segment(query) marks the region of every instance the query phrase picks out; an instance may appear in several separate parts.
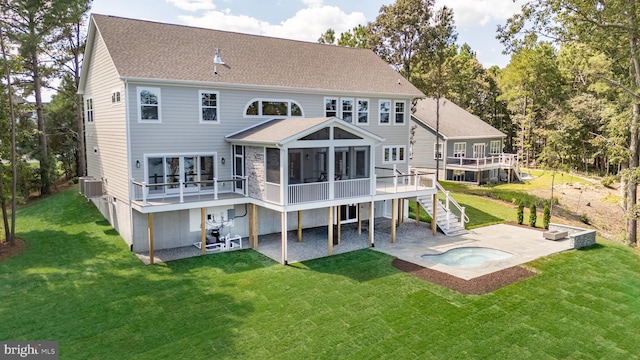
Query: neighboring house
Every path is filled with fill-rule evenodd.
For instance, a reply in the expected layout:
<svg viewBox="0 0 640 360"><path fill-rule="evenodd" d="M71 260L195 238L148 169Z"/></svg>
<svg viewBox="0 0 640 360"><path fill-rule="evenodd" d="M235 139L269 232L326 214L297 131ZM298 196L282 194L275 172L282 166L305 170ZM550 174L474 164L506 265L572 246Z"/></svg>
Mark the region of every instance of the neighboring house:
<svg viewBox="0 0 640 360"><path fill-rule="evenodd" d="M330 235L335 223L368 220L370 227L379 216L397 217L407 205L402 200L436 194L434 175L409 174L408 156L411 100L425 96L371 51L100 15L91 16L79 92L84 95L88 177L81 180L81 191L90 198L135 252L192 245L204 237L201 229L233 221L233 233L249 238L250 245L257 248L257 235L282 232L282 262L287 263L286 231L328 225ZM369 243L373 245L373 228L369 229ZM330 239L327 245L329 255L333 245Z"/></svg>
<svg viewBox="0 0 640 360"><path fill-rule="evenodd" d="M517 155L503 153L503 141L506 135L477 117L450 101L444 98L440 100L439 117L439 127L436 122L436 100L430 97L416 101L410 123L415 127L412 132L411 166L418 169L435 169L438 156L439 158L439 180L444 180L482 184L489 182L510 181L518 178L518 164ZM436 142L436 130L438 126L441 141Z"/></svg>

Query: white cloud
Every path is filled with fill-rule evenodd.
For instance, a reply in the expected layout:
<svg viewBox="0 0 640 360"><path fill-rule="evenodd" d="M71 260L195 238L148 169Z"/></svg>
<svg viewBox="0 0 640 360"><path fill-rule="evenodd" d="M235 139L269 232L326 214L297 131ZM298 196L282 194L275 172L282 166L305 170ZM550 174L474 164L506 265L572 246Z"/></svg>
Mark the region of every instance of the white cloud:
<svg viewBox="0 0 640 360"><path fill-rule="evenodd" d="M460 28L466 28L476 26L483 26L491 22L502 22L516 13L520 11L522 2L516 2L509 0L436 0L436 9L446 6L453 9L456 26Z"/></svg>
<svg viewBox="0 0 640 360"><path fill-rule="evenodd" d="M213 0L166 0L166 2L172 4L180 9L188 11L211 10L215 10L215 4L213 4Z"/></svg>
<svg viewBox="0 0 640 360"><path fill-rule="evenodd" d="M309 7L314 8L321 7L323 4L323 0L302 0L302 3L308 6Z"/></svg>
<svg viewBox="0 0 640 360"><path fill-rule="evenodd" d="M230 10L216 11L208 11L201 16L179 16L180 20L188 25L209 28L285 38L315 42L328 28L332 28L338 34L366 22L364 14L360 12L346 13L339 8L334 6L321 5L321 1L313 0L304 0L310 7L300 10L292 17L274 25L246 15L234 15Z"/></svg>

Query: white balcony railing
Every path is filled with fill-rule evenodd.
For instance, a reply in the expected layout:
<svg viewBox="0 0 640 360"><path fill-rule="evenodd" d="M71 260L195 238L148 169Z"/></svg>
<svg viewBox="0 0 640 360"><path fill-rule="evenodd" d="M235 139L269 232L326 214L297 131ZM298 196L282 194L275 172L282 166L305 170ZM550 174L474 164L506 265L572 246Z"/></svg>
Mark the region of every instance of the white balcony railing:
<svg viewBox="0 0 640 360"><path fill-rule="evenodd" d="M517 154L497 154L486 157L478 158L454 157L447 157L446 162L447 166L451 168L460 168L480 170L489 168L504 167L516 167L518 163Z"/></svg>
<svg viewBox="0 0 640 360"><path fill-rule="evenodd" d="M145 182L139 182L131 179L132 187L132 192L131 196L134 201L141 201L143 206L148 206L148 200L155 199L165 200L169 198L173 199L178 198L180 203L185 202L185 196L198 195L212 195L214 200L218 200L219 190L223 183L236 184L241 184L243 191L242 195L248 196L247 189L247 177L237 177L233 179L222 180L215 178L210 181L186 182L183 181L166 183L157 183L149 184Z"/></svg>

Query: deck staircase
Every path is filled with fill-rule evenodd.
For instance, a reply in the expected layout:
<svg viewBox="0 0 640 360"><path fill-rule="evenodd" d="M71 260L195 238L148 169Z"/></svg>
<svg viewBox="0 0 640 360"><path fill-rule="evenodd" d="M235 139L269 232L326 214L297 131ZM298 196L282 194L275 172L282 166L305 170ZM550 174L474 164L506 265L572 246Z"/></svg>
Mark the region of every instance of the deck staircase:
<svg viewBox="0 0 640 360"><path fill-rule="evenodd" d="M469 220L468 216L465 213L465 208L460 206L450 195L448 191L444 190L438 182L437 184L438 192L444 194L444 199L439 199L436 203L436 224L445 235L450 236L458 236L468 233L464 226ZM433 218L433 204L431 196L417 197L418 203L422 206L429 215Z"/></svg>

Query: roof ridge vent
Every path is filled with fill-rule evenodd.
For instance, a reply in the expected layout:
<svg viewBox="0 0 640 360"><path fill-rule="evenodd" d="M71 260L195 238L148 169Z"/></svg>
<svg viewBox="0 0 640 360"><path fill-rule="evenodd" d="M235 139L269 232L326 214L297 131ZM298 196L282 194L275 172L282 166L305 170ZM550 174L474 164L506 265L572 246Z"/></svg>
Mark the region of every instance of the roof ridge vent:
<svg viewBox="0 0 640 360"><path fill-rule="evenodd" d="M220 56L220 52L219 48L216 48L215 51L214 64L225 64L222 60Z"/></svg>

